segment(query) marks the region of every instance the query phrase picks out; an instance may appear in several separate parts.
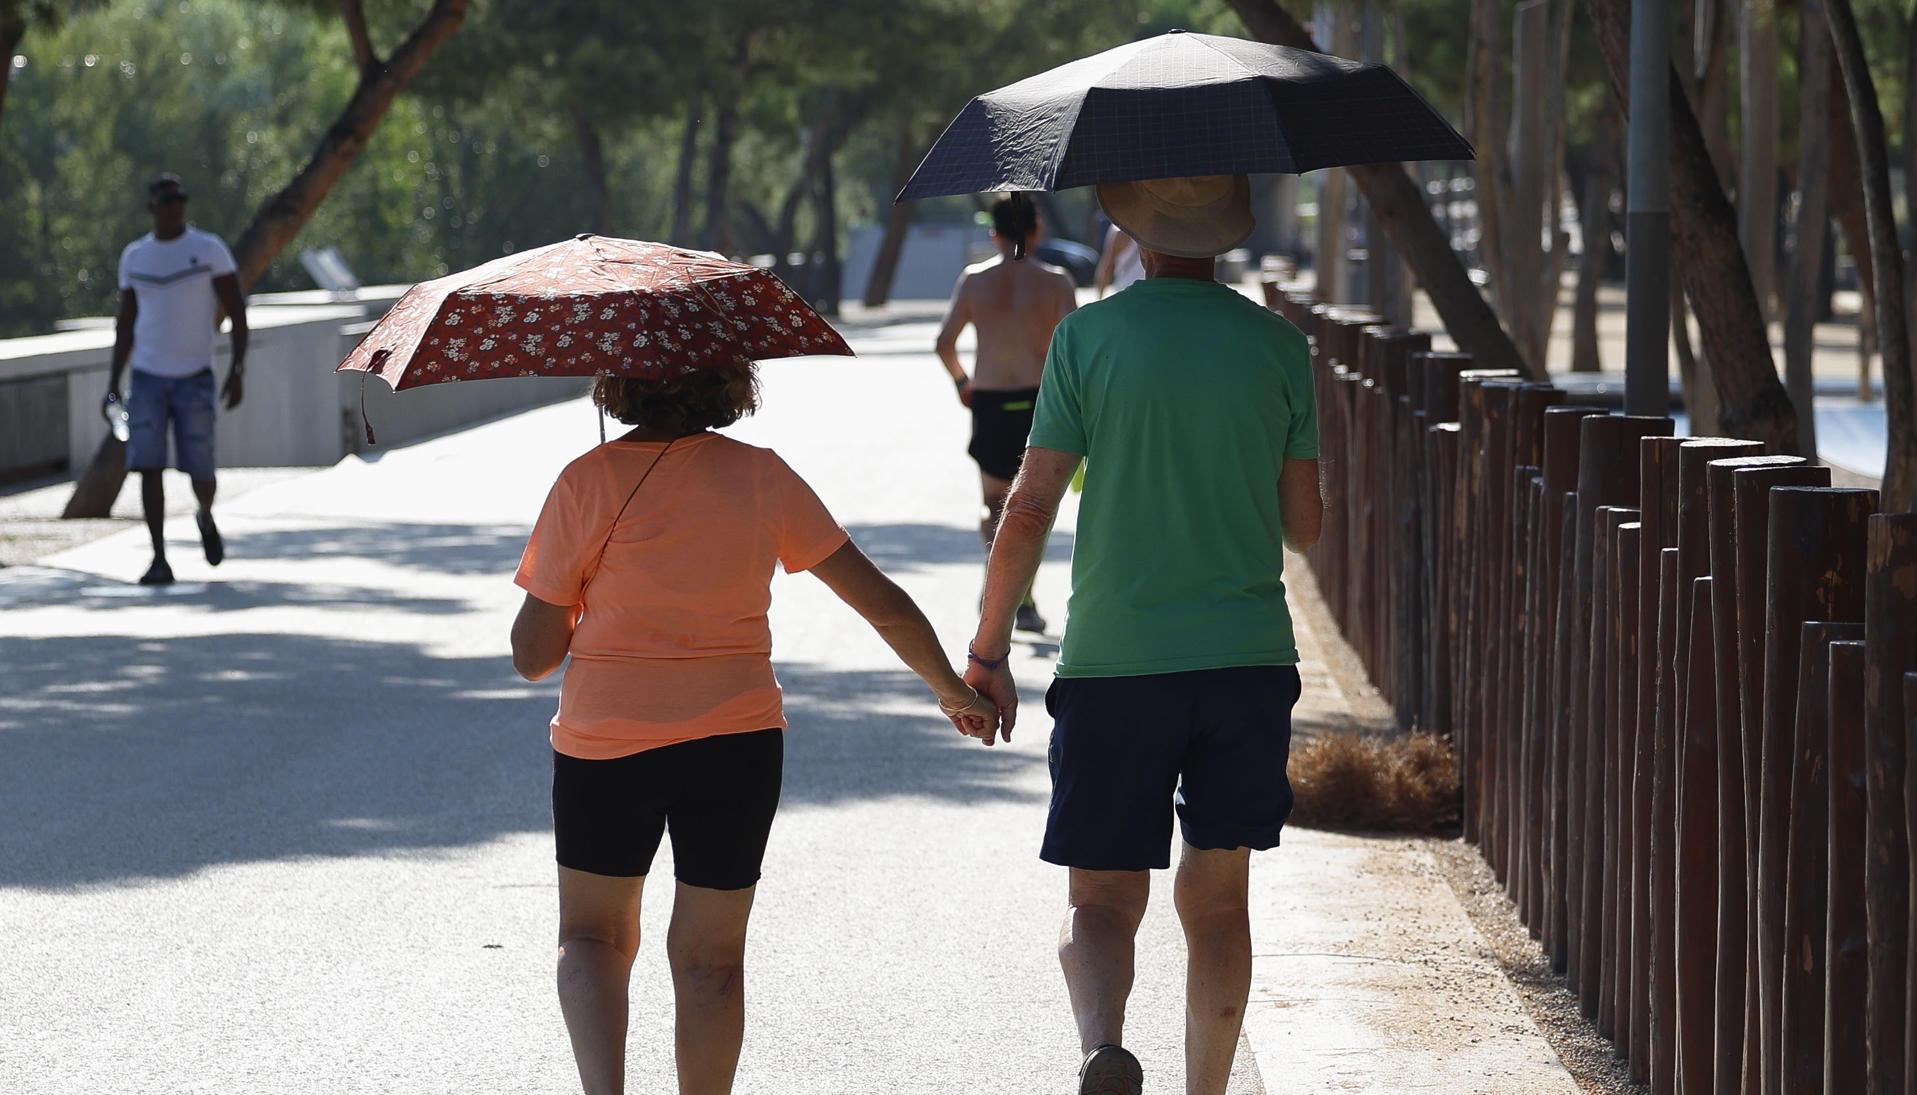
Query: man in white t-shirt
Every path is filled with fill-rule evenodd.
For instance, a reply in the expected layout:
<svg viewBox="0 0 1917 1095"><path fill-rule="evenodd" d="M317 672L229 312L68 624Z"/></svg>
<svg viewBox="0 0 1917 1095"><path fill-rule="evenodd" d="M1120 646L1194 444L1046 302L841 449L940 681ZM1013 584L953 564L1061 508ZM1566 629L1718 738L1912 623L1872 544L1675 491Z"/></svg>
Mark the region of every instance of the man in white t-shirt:
<svg viewBox="0 0 1917 1095"><path fill-rule="evenodd" d="M196 516L206 559L216 567L224 557L223 542L211 515L215 493L213 349L221 312L231 318L231 368L220 391L227 411L240 404L249 329L233 256L219 237L186 224L186 193L178 177L167 173L156 178L147 189L155 230L125 247L118 267L119 303L108 395L117 399L125 369L132 364L131 390L125 402L130 416L127 467L141 474L143 509L155 556L140 584L163 585L175 580L165 554L163 472L167 465L169 425L172 433L175 466L188 475L200 507Z"/></svg>

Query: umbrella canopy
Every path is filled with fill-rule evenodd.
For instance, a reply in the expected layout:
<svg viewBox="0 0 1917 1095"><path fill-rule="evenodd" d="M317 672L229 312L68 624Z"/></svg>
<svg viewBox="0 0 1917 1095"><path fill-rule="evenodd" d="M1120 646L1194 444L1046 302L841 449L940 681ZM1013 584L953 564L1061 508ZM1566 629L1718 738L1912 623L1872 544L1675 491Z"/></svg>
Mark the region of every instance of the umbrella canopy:
<svg viewBox="0 0 1917 1095"><path fill-rule="evenodd" d="M659 244L582 234L574 239L515 254L410 288L337 369L377 374L396 391L446 381L509 377L609 375L663 377L740 361L811 355L851 355L851 350L835 330L774 274L715 255Z"/></svg>
<svg viewBox="0 0 1917 1095"><path fill-rule="evenodd" d="M1388 68L1307 51L1225 37L1175 31L1084 58L974 98L938 139L896 200L993 191L1059 190L1100 183L1207 175L1290 173L1370 163L1472 158L1472 147L1421 96Z"/></svg>

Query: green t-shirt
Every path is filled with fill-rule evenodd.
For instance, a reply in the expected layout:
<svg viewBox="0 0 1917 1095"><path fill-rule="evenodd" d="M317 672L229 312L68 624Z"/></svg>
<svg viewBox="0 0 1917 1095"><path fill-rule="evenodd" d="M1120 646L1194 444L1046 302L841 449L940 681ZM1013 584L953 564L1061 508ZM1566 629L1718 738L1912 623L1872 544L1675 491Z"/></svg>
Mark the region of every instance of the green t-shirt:
<svg viewBox="0 0 1917 1095"><path fill-rule="evenodd" d="M1063 677L1123 676L1240 666L1295 664L1299 658L1282 582L1283 552L1278 483L1284 460L1317 458L1318 440L1306 337L1287 321L1224 285L1190 279L1154 277L1077 311L1060 323L1052 339L1029 444L1087 457L1066 626L1057 674Z"/></svg>

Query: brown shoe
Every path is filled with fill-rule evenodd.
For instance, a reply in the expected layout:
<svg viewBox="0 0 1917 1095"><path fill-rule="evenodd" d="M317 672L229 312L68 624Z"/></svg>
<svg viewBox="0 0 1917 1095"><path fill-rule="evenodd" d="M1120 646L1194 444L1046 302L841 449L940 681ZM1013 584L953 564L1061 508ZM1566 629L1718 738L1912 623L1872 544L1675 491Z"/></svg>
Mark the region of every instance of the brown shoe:
<svg viewBox="0 0 1917 1095"><path fill-rule="evenodd" d="M1105 1045L1096 1048L1085 1058L1080 1073L1079 1095L1142 1095L1142 1068L1136 1058L1128 1051L1116 1045Z"/></svg>

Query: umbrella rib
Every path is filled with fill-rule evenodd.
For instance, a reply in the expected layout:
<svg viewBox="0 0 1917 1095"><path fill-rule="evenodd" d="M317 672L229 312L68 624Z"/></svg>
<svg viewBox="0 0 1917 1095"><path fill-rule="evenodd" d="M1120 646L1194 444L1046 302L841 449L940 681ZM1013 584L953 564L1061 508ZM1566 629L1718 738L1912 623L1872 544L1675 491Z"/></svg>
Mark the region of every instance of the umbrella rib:
<svg viewBox="0 0 1917 1095"><path fill-rule="evenodd" d="M1272 123L1284 143L1285 153L1294 171L1297 167L1297 159L1284 123L1283 112L1279 110L1274 97L1275 81L1209 41L1209 35L1192 35L1194 39L1242 69L1255 79L1263 89L1272 106Z"/></svg>
<svg viewBox="0 0 1917 1095"><path fill-rule="evenodd" d="M1223 57L1231 63L1245 71L1248 75L1261 80L1266 78L1265 74L1260 72L1209 41L1210 36L1201 34L1190 34L1190 38Z"/></svg>

